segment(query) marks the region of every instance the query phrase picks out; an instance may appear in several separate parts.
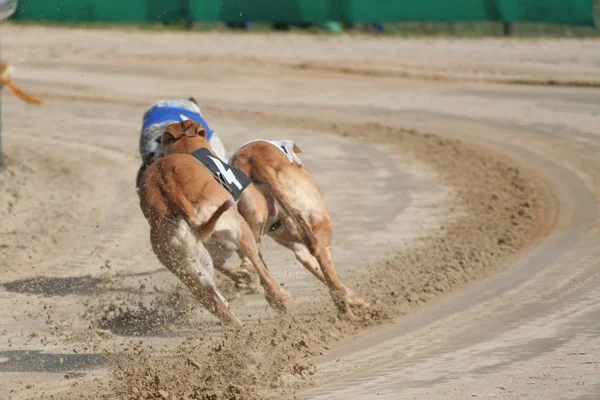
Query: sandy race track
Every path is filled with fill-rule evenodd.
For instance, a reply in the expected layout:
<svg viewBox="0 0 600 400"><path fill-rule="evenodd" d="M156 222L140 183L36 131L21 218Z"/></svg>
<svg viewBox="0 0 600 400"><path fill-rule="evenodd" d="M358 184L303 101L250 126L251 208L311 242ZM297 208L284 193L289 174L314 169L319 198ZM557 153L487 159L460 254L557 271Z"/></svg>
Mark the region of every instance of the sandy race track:
<svg viewBox="0 0 600 400"><path fill-rule="evenodd" d="M47 101L43 107L28 106L3 92L3 142L8 164L0 176L0 399L249 399L302 397L308 399L432 399L497 398L600 399L600 223L597 218L600 195L600 45L597 41L545 40L530 41L415 39L254 34L174 33L5 26L0 27L4 58L16 66L15 81ZM286 316L269 309L261 293L238 292L223 278L217 282L247 328L238 332L228 331L192 302L174 277L159 264L150 250L147 224L139 209L133 182L139 165L137 143L143 110L157 99L186 97L193 94L229 151L253 138L292 138L304 151L303 160L322 188L334 221L334 252L341 277L372 305L354 324L337 318L326 289L295 261L291 254L267 240L264 257L272 272L292 295Z"/></svg>

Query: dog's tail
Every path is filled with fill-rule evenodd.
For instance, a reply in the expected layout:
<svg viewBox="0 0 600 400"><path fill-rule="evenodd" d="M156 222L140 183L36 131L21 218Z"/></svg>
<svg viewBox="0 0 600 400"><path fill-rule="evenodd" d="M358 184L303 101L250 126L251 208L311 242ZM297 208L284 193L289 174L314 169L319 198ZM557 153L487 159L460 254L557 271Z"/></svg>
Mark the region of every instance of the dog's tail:
<svg viewBox="0 0 600 400"><path fill-rule="evenodd" d="M220 206L216 210L207 221L195 227L195 233L200 240L203 240L209 237L213 232L220 217L227 211L235 204L234 200L228 199Z"/></svg>
<svg viewBox="0 0 600 400"><path fill-rule="evenodd" d="M213 232L220 217L234 205L235 203L233 199L228 199L218 207L216 211L212 214L208 220L202 223L198 223L197 214L191 203L183 196L176 196L173 200L180 212L184 220L193 231L197 238L202 241L209 237Z"/></svg>
<svg viewBox="0 0 600 400"><path fill-rule="evenodd" d="M301 238L313 256L317 257L319 253L319 248L318 241L313 233L309 223L296 208L292 206L291 201L287 194L282 190L280 188L275 171L271 168L264 169L260 169L260 173L257 168L252 171L252 175L256 175L257 181L265 183L269 191L281 206L286 214L290 216L294 222Z"/></svg>

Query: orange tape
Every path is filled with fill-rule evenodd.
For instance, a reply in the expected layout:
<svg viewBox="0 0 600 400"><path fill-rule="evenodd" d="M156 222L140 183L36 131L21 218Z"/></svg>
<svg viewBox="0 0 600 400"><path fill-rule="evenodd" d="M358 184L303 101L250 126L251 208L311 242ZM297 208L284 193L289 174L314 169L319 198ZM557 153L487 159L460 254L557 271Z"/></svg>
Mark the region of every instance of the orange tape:
<svg viewBox="0 0 600 400"><path fill-rule="evenodd" d="M21 89L5 74L8 68L8 64L4 61L0 66L0 89L5 86L9 87L16 96L22 100L30 104L39 105L43 104L42 100L26 93Z"/></svg>

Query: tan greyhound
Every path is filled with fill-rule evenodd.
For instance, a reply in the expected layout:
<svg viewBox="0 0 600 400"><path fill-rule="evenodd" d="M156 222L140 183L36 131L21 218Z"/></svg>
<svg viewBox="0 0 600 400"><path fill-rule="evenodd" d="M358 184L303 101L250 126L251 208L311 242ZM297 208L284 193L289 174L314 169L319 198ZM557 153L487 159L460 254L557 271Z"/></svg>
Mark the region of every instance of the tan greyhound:
<svg viewBox="0 0 600 400"><path fill-rule="evenodd" d="M285 310L284 303L290 295L278 285L259 255L257 244L250 228L236 208L233 196L197 158L190 154L199 149L211 149L204 128L196 122L189 120L169 125L162 136L162 145L166 156L153 162L143 174L139 190L140 206L151 228L151 242L154 252L161 263L177 276L209 311L225 322L241 325L240 321L230 309L225 299L214 285L214 268L219 269L235 251L254 268L265 291L265 296L270 305L277 310Z"/></svg>
<svg viewBox="0 0 600 400"><path fill-rule="evenodd" d="M238 168L248 175L254 184L245 191L238 204L238 210L249 224L260 248L262 234L266 233L283 246L292 250L299 261L316 277L328 286L334 302L340 312L350 318L354 317L352 307L363 307L367 304L342 283L336 271L332 255L332 228L329 213L317 184L310 174L303 168L302 163L295 153L301 151L290 141L275 141L257 140L243 146L231 157L230 164ZM252 260L244 259L242 266L250 264Z"/></svg>

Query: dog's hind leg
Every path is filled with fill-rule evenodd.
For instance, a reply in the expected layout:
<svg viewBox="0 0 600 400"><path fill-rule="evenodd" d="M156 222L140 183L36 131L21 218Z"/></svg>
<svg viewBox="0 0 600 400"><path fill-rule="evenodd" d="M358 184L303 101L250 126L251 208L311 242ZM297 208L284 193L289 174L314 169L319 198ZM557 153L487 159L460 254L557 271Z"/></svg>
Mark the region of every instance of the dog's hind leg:
<svg viewBox="0 0 600 400"><path fill-rule="evenodd" d="M263 259L260 253L263 234L266 228L266 225L270 215L275 215L276 211L273 197L267 198L259 191L255 185L251 185L242 196L238 203L238 210L247 223L254 237L261 261ZM237 271L248 272L253 267L252 263L246 255L241 257L242 261ZM251 286L252 282L251 279L247 284Z"/></svg>
<svg viewBox="0 0 600 400"><path fill-rule="evenodd" d="M260 255L259 254L255 239L249 226L240 214L238 219L241 232L241 236L238 243L238 253L241 258L247 257L259 276L260 281L265 291L265 296L270 305L275 309L281 311L285 311L285 307L284 302L290 297L289 293L281 288L268 270Z"/></svg>
<svg viewBox="0 0 600 400"><path fill-rule="evenodd" d="M238 326L242 326L241 322L230 309L225 298L221 294L216 287L213 277L213 265L210 255L204 246L199 242L192 252L185 251L181 252L171 246L168 247L166 252L157 252L160 261L184 283L192 293L197 300L209 311L223 321Z"/></svg>
<svg viewBox="0 0 600 400"><path fill-rule="evenodd" d="M230 309L226 300L215 286L213 278L203 271L199 271L189 268L179 268L175 274L191 291L204 307L216 316L221 320L236 326L241 326L242 322L236 317Z"/></svg>
<svg viewBox="0 0 600 400"><path fill-rule="evenodd" d="M298 261L300 261L305 268L323 283L329 287L331 287L320 270L322 268L319 264L319 261L314 257L303 243L296 242L290 247L294 253ZM360 298L349 288L340 281L342 286L345 299L351 307L363 307L367 305L364 300ZM331 258L331 251L329 250L327 257ZM330 264L334 264L332 260ZM333 268L333 269L335 273L335 268Z"/></svg>
<svg viewBox="0 0 600 400"><path fill-rule="evenodd" d="M213 257L213 262L215 270L226 276L234 282L237 288L241 288L253 290L254 288L253 281L253 277L249 270L246 268L246 264L242 263L238 268L234 269L226 266L227 258L214 254ZM248 265L251 266L249 259L248 261Z"/></svg>
<svg viewBox="0 0 600 400"><path fill-rule="evenodd" d="M333 300L340 313L347 316L348 318L353 319L354 315L349 305L349 303L346 297L346 288L342 283L338 275L333 262L330 245L326 247L320 247L317 260L322 272L326 284L329 288Z"/></svg>
<svg viewBox="0 0 600 400"><path fill-rule="evenodd" d="M326 285L327 283L323 275L319 270L320 266L316 258L312 255L307 247L303 243L297 242L290 247L294 253L298 261L312 274L319 280Z"/></svg>

